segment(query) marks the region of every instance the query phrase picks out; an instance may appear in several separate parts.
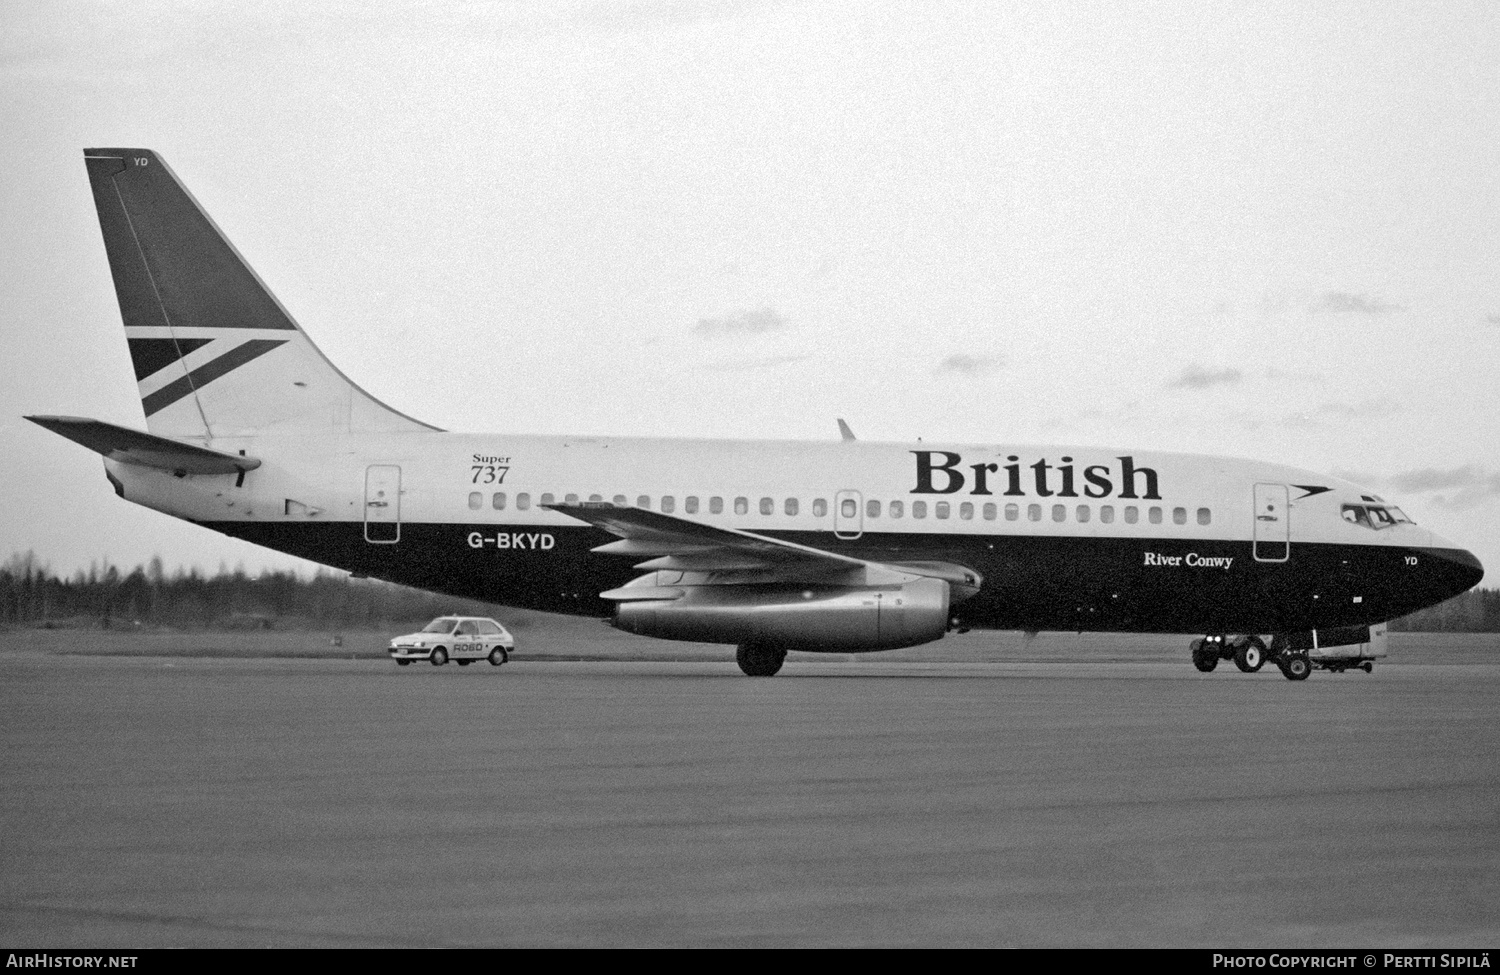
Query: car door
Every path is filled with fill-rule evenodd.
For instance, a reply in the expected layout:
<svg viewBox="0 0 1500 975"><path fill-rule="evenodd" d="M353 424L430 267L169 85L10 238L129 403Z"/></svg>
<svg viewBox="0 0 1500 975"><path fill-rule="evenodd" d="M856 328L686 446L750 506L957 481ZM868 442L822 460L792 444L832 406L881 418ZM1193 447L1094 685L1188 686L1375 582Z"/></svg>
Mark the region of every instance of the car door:
<svg viewBox="0 0 1500 975"><path fill-rule="evenodd" d="M461 621L455 631L454 642L455 656L461 656L467 658L474 656L482 649L482 642L479 636L476 622L471 620Z"/></svg>

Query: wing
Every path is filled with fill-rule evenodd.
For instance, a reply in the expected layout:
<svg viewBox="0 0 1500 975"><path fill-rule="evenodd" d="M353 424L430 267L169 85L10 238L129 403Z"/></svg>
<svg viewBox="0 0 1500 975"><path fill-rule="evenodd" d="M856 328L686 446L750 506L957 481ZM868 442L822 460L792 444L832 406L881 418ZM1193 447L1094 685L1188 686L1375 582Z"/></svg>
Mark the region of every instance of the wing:
<svg viewBox="0 0 1500 975"><path fill-rule="evenodd" d="M621 538L593 549L598 553L647 558L634 567L649 571L706 574L718 585L775 582L811 582L855 586L894 584L919 576L945 579L956 586L978 590L979 578L972 570L944 563L886 563L871 561L746 531L707 524L637 507L594 502L583 504L551 504L544 507L589 523ZM662 598L663 593L650 594L651 587L634 584L601 594L605 599L624 600Z"/></svg>

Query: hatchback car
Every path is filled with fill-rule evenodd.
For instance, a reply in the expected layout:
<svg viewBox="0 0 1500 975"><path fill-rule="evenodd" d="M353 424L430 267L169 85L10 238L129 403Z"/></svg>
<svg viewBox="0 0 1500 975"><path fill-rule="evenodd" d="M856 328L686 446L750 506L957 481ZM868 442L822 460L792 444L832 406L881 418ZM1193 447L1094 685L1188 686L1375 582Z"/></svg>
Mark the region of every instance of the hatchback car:
<svg viewBox="0 0 1500 975"><path fill-rule="evenodd" d="M505 663L515 646L514 638L496 620L480 617L445 616L436 618L420 631L391 639L389 654L400 665L405 666L415 659L427 660L437 667L452 659L463 667L473 661L487 659L495 667Z"/></svg>

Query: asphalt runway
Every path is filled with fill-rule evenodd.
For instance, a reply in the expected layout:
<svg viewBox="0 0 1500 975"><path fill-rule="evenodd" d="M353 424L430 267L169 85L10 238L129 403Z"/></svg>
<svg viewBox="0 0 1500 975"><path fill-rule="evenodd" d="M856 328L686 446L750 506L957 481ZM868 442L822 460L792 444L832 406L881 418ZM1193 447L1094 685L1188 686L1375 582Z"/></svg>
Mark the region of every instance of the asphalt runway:
<svg viewBox="0 0 1500 975"><path fill-rule="evenodd" d="M731 663L528 662L459 668L354 660L59 656L14 648L1 652L0 942L45 947L252 946L1500 946L1500 665L1381 665L1373 675L1319 673L1296 685L1275 672L1198 674L1188 663L794 663L773 679L745 679Z"/></svg>

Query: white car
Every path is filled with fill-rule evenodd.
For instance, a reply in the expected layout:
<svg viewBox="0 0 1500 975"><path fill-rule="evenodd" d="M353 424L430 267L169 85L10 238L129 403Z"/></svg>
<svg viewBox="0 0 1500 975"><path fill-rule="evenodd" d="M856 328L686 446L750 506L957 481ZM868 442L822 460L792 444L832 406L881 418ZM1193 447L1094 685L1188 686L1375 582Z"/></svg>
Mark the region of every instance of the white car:
<svg viewBox="0 0 1500 975"><path fill-rule="evenodd" d="M445 616L435 619L418 632L394 638L389 645L389 654L400 665L405 666L415 659L429 660L434 666L441 666L451 658L463 667L475 660L488 659L492 665L499 666L508 660L508 656L515 646L514 638L495 620L481 617Z"/></svg>

